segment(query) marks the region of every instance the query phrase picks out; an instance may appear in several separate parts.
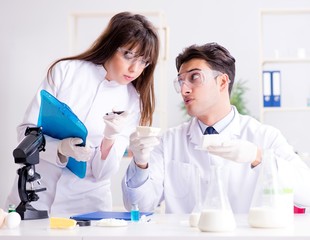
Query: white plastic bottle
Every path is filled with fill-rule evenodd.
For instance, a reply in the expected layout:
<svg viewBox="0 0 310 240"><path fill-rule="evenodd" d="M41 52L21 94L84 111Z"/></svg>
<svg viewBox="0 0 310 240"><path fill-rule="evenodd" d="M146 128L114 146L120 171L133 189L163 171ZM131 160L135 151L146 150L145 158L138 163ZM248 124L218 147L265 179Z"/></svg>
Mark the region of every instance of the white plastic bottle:
<svg viewBox="0 0 310 240"><path fill-rule="evenodd" d="M8 213L5 218L5 225L9 228L15 228L19 226L21 221L21 216L17 213L15 209L15 205L10 205L9 208Z"/></svg>

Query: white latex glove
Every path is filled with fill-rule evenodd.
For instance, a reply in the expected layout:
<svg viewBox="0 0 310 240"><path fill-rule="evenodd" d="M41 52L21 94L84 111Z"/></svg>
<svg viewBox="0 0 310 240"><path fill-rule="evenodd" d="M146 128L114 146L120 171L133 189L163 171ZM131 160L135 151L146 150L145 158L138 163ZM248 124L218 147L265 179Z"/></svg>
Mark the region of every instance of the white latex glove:
<svg viewBox="0 0 310 240"><path fill-rule="evenodd" d="M61 141L58 147L58 152L62 155L68 158L69 157L71 157L77 160L78 161L89 161L91 157L92 153L92 151L90 147L86 145L87 146L77 146L83 143L83 140L79 138L68 138L61 140Z"/></svg>
<svg viewBox="0 0 310 240"><path fill-rule="evenodd" d="M159 144L159 139L155 136L146 136L142 137L136 132L135 132L130 135L130 140L129 149L132 151L135 163L138 165L147 165L148 162L150 158L150 153L154 148L155 146Z"/></svg>
<svg viewBox="0 0 310 240"><path fill-rule="evenodd" d="M221 145L211 145L207 147L207 149L211 155L212 154L221 157L225 159L234 161L240 163L250 162L252 163L256 158L258 149L256 145L248 141L237 139L233 139L235 140L228 140L224 141Z"/></svg>
<svg viewBox="0 0 310 240"><path fill-rule="evenodd" d="M118 134L122 131L125 125L127 118L127 116L130 114L126 111L122 112L124 113L118 114L113 114L105 115L103 118L106 125L104 130L104 134L105 138L110 139L115 139Z"/></svg>

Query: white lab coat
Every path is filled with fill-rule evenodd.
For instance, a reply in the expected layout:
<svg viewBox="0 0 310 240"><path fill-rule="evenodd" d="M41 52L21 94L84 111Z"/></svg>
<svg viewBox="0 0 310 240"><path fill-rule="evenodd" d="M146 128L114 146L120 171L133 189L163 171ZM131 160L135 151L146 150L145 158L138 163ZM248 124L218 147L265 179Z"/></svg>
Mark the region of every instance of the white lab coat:
<svg viewBox="0 0 310 240"><path fill-rule="evenodd" d="M131 203L138 203L139 207L141 211L152 211L164 200L167 213L191 213L195 205L196 200L195 195L197 187L197 177L199 172L200 177L201 191L201 203L205 198L210 178L210 163L213 158L207 151L196 150L195 148L201 145L202 132L199 126L197 118L194 118L189 121L177 127L169 129L161 138L161 144L154 149L151 155L148 169L144 170L138 169L132 161L130 164L122 183L124 203L127 209L130 209ZM279 175L283 181L290 179L293 180L287 184L293 184L295 194L295 204L310 206L310 171L306 164L298 157L279 131L270 126L263 125L252 117L240 115L234 107L235 115L233 120L220 134L231 139L243 139L254 143L263 149L272 149L276 151L279 156L277 160ZM223 180L233 212L238 213L247 213L249 209L261 165L259 165L251 170L250 163L237 163L229 160L221 159L224 165L223 172ZM128 181L132 181L131 186L128 185Z"/></svg>
<svg viewBox="0 0 310 240"><path fill-rule="evenodd" d="M120 160L128 144L128 139L131 132L134 131L140 117L139 104L139 97L135 89L132 84L124 85L120 85L114 81L108 81L105 79L106 71L101 65L95 65L89 62L81 61L64 61L57 64L53 72L54 84L49 84L46 80L41 84L35 97L29 106L25 114L22 124L17 127L19 141L23 138L27 126L37 124L40 105L40 90L45 89L61 101L67 104L86 126L88 130L87 142L94 151L92 159L87 164L87 170L85 178L80 178L75 175L60 162L57 156L57 148L60 140L46 136L46 152L40 152L40 160L39 164L35 165L36 170L41 176L41 187L46 187L48 190L38 193L39 200L35 202L30 202L32 206L40 210L49 210L51 214L70 213L70 214L101 210L112 210L112 198L110 188L110 178L118 169ZM118 109L128 111L130 114L127 125L121 134L116 140L106 160L101 160L100 145L103 138L104 124L103 117L107 112L111 112L115 105ZM17 206L20 201L17 191L17 177L6 204L13 203Z"/></svg>

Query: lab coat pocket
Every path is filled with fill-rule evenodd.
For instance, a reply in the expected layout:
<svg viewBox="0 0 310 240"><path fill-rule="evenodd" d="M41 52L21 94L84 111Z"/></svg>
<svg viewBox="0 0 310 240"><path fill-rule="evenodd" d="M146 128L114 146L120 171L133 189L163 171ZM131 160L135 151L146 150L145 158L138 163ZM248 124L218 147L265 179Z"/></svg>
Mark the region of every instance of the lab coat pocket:
<svg viewBox="0 0 310 240"><path fill-rule="evenodd" d="M179 198L183 198L188 196L191 190L190 186L194 181L194 168L191 164L172 160L168 166L167 167L165 175L165 195L168 195L172 197Z"/></svg>

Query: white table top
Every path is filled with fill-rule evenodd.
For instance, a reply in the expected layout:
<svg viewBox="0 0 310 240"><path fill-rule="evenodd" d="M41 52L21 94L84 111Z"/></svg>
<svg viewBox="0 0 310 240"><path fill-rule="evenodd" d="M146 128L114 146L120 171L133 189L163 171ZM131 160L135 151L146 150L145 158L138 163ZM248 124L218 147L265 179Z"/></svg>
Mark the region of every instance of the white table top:
<svg viewBox="0 0 310 240"><path fill-rule="evenodd" d="M162 240L179 238L186 239L199 239L203 240L224 239L259 239L297 239L310 239L310 214L305 214L295 215L294 220L294 225L288 228L270 229L261 229L249 227L247 220L247 215L239 215L235 216L237 224L237 228L231 232L214 233L210 232L200 232L199 229L190 227L188 221L188 215L162 214L156 214L151 217L151 222L139 223L135 223L129 222L128 226L122 227L101 227L95 226L95 222L92 222L92 226L86 227L78 227L69 230L53 229L49 229L49 219L37 220L24 220L19 227L15 229L0 228L0 236L1 240L10 239L21 239L25 240L44 239L69 239L100 240L105 239L122 240L126 238L143 239L151 238L153 240L158 239Z"/></svg>

